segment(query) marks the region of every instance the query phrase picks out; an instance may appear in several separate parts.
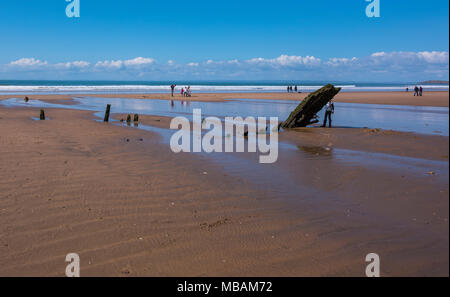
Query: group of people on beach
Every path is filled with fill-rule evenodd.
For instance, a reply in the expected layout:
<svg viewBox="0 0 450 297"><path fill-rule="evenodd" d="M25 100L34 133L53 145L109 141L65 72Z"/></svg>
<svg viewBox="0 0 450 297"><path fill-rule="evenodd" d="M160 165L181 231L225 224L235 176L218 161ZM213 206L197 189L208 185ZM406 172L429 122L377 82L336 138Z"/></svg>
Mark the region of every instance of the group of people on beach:
<svg viewBox="0 0 450 297"><path fill-rule="evenodd" d="M414 96L422 96L423 94L423 88L422 86L418 87L419 86L415 85L414 90ZM406 87L406 92L409 92L409 87Z"/></svg>
<svg viewBox="0 0 450 297"><path fill-rule="evenodd" d="M296 85L293 87L292 85L288 85L290 86L287 86L287 92L289 93L293 92L297 93L298 89Z"/></svg>
<svg viewBox="0 0 450 297"><path fill-rule="evenodd" d="M417 84L414 89L414 96L422 96L423 92L423 88L422 86L418 87Z"/></svg>
<svg viewBox="0 0 450 297"><path fill-rule="evenodd" d="M184 88L181 88L181 93L179 94L183 97L191 97L191 90L190 86L188 86Z"/></svg>
<svg viewBox="0 0 450 297"><path fill-rule="evenodd" d="M190 86L186 86L188 87L181 88L180 96L181 95L183 97L191 97L191 90ZM176 85L174 84L173 84L169 87L171 87L171 95L173 98L174 94L174 93Z"/></svg>

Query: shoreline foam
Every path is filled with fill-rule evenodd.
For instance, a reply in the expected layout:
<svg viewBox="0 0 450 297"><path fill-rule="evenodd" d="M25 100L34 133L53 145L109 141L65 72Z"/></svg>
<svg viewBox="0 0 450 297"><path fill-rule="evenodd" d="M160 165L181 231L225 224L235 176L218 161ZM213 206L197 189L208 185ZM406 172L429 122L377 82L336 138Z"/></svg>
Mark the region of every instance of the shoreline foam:
<svg viewBox="0 0 450 297"><path fill-rule="evenodd" d="M170 91L170 86L166 85L0 85L0 94L28 93L47 94L68 94L88 92L125 93L161 93ZM281 92L286 92L286 86L282 85L191 85L191 90L194 92ZM336 86L342 88L342 92L363 92L367 91L376 92L403 91L408 86L411 91L415 86L410 84L394 86L372 86L344 85L337 84ZM424 91L449 91L449 85L423 85ZM323 87L320 85L297 85L298 91L305 92L311 92ZM184 85L180 85L175 88L178 93Z"/></svg>

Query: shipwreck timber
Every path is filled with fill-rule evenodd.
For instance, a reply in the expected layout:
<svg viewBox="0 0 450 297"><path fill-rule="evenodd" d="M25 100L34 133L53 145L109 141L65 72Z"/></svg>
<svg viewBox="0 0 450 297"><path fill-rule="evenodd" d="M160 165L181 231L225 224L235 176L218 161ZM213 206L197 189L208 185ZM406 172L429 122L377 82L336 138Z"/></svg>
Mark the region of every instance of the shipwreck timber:
<svg viewBox="0 0 450 297"><path fill-rule="evenodd" d="M320 89L308 95L297 107L290 115L286 121L282 122L280 126L285 129L301 127L305 127L318 122L317 113L330 101L338 94L341 88L335 88L333 85L329 84Z"/></svg>

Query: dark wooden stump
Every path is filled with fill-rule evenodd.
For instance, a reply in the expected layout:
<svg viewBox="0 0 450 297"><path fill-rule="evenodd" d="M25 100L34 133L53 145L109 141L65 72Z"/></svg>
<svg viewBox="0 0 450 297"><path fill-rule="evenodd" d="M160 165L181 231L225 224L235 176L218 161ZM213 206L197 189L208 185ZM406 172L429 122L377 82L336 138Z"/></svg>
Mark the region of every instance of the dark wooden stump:
<svg viewBox="0 0 450 297"><path fill-rule="evenodd" d="M104 118L104 122L109 122L109 120L111 105L109 104L107 104Z"/></svg>
<svg viewBox="0 0 450 297"><path fill-rule="evenodd" d="M40 120L45 120L45 114L44 110L41 109L40 112Z"/></svg>

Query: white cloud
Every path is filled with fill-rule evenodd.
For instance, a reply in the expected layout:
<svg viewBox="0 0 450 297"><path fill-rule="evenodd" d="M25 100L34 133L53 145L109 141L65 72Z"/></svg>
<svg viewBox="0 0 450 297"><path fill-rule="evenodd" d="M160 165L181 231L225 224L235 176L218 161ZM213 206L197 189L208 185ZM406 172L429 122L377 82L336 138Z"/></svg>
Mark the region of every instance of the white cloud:
<svg viewBox="0 0 450 297"><path fill-rule="evenodd" d="M289 65L297 64L306 65L318 65L321 61L321 60L313 56L308 56L304 57L300 56L295 56L281 55L281 56L275 59L274 61L279 64L284 66Z"/></svg>
<svg viewBox="0 0 450 297"><path fill-rule="evenodd" d="M431 52L423 51L425 52L419 52L418 55L420 57L429 63L449 63L449 53L444 51L442 52L433 51Z"/></svg>
<svg viewBox="0 0 450 297"><path fill-rule="evenodd" d="M70 62L68 63L72 66L82 68L88 67L90 64L89 62L81 61L74 61L76 62L71 62L70 64Z"/></svg>
<svg viewBox="0 0 450 297"><path fill-rule="evenodd" d="M15 66L25 67L34 66L44 66L48 64L46 61L42 61L38 59L32 58L23 58L18 60L10 62L10 64L8 65Z"/></svg>
<svg viewBox="0 0 450 297"><path fill-rule="evenodd" d="M55 64L55 67L60 68L65 68L69 69L72 68L76 68L80 69L82 68L86 68L90 66L90 63L85 61L72 61L74 62L59 63Z"/></svg>
<svg viewBox="0 0 450 297"><path fill-rule="evenodd" d="M386 55L386 53L384 52L378 52L374 53L370 56L373 57L382 57Z"/></svg>
<svg viewBox="0 0 450 297"><path fill-rule="evenodd" d="M108 61L110 60L106 60L104 61L100 61L95 64L95 67L108 68L121 68L123 64L123 61L121 60L113 61L115 60Z"/></svg>
<svg viewBox="0 0 450 297"><path fill-rule="evenodd" d="M269 61L263 58L253 58L249 60L247 60L248 63L252 63L256 64L257 63L262 63L267 62Z"/></svg>
<svg viewBox="0 0 450 297"><path fill-rule="evenodd" d="M278 66L285 66L306 65L316 65L320 64L321 60L320 59L313 56L308 56L304 57L300 56L294 56L282 55L278 57L272 59L258 58L254 58L246 61L251 64L266 64Z"/></svg>
<svg viewBox="0 0 450 297"><path fill-rule="evenodd" d="M155 62L155 60L151 58L149 58L137 57L137 58L129 60L124 61L124 65L128 67L131 66L138 66L151 64Z"/></svg>
<svg viewBox="0 0 450 297"><path fill-rule="evenodd" d="M383 62L385 63L406 64L411 64L416 63L424 64L422 63L439 64L449 64L449 53L445 51L440 52L436 51L424 51L422 52L389 52L391 53L381 52L373 53L370 57L373 61L379 63Z"/></svg>
<svg viewBox="0 0 450 297"><path fill-rule="evenodd" d="M137 57L137 58L126 60L125 61L121 60L110 60L100 61L95 64L95 67L99 68L103 68L118 69L129 67L130 68L137 67L141 67L149 65L155 63L155 60L151 58Z"/></svg>
<svg viewBox="0 0 450 297"><path fill-rule="evenodd" d="M326 63L326 64L336 66L344 64L347 64L358 61L358 58L354 57L352 58L330 58Z"/></svg>
<svg viewBox="0 0 450 297"><path fill-rule="evenodd" d="M159 63L153 58L138 57L133 59L121 60L107 60L95 62L79 61L71 61L53 64L33 58L23 58L9 63L0 67L0 71L8 73L16 71L22 73L31 74L38 71L59 77L66 71L68 76L79 72L84 77L90 75L97 78L103 78L100 76L114 75L118 78L131 78L135 77L154 78L166 77L170 79L179 78L205 78L282 79L328 79L371 80L374 75L386 77L386 80L393 79L410 79L415 80L422 76L426 79L441 78L448 78L449 60L449 51L395 52L386 52L380 51L364 57L335 57L323 60L312 55L300 56L283 54L277 57L271 58L258 57L245 60L232 59L228 60L208 60L183 64L178 64L171 60L166 63Z"/></svg>

